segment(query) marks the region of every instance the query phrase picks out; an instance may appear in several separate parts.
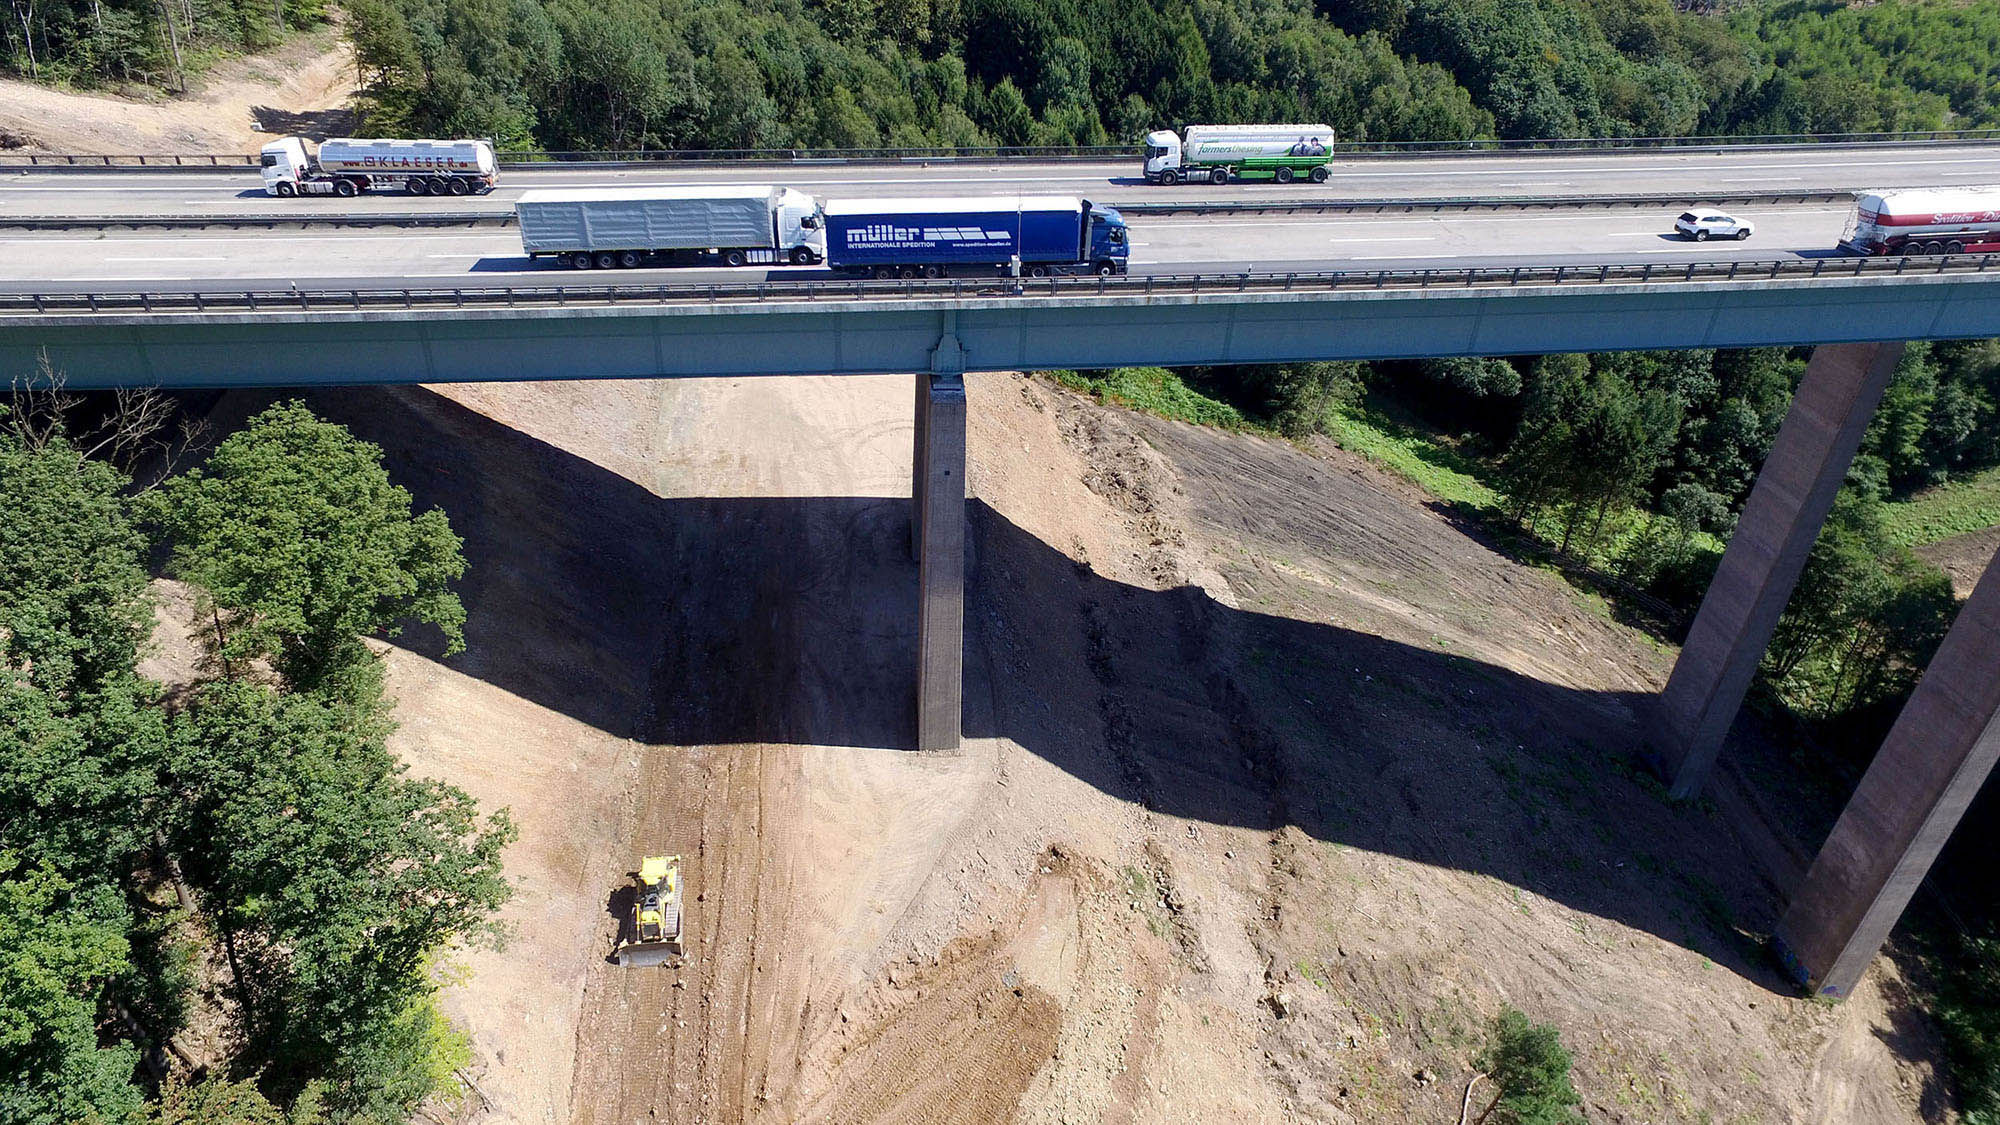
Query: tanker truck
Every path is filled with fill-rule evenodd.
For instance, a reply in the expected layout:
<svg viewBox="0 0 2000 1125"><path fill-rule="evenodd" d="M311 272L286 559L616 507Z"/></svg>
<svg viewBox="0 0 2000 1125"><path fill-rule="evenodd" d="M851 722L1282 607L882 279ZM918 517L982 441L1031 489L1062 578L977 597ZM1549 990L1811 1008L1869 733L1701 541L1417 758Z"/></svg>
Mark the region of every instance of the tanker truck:
<svg viewBox="0 0 2000 1125"><path fill-rule="evenodd" d="M481 140L416 140L329 138L319 144L317 154L309 153L303 138L289 137L263 145L259 156L266 194L287 197L302 195L332 195L351 197L366 191L397 187L417 195L465 195L490 191L497 182L497 162L491 145Z"/></svg>
<svg viewBox="0 0 2000 1125"><path fill-rule="evenodd" d="M1147 134L1143 177L1150 183L1170 185L1184 181L1204 181L1220 184L1231 178L1289 183L1300 177L1321 184L1329 178L1328 162L1335 135L1332 127L1322 124L1290 124L1282 125L1199 125L1186 127L1185 137L1163 130Z"/></svg>
<svg viewBox="0 0 2000 1125"><path fill-rule="evenodd" d="M2000 252L2000 187L1972 187L1868 192L1859 194L1841 243L1850 252L1868 255L1935 255Z"/></svg>

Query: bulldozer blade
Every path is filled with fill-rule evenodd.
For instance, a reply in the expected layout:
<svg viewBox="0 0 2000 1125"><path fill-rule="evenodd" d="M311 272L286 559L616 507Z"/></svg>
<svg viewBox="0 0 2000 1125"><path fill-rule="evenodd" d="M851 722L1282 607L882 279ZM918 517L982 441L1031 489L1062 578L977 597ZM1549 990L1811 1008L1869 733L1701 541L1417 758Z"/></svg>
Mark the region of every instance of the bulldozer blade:
<svg viewBox="0 0 2000 1125"><path fill-rule="evenodd" d="M649 967L673 964L683 956L680 947L674 943L660 942L654 943L631 944L620 948L616 954L617 964L628 967Z"/></svg>

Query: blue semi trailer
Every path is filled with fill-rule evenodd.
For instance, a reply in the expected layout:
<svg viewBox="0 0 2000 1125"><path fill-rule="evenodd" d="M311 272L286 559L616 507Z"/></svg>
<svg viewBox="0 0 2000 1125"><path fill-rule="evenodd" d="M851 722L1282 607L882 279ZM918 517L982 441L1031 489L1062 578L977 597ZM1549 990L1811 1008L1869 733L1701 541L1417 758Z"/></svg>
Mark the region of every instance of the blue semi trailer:
<svg viewBox="0 0 2000 1125"><path fill-rule="evenodd" d="M1035 277L1079 272L1109 276L1126 273L1130 246L1125 222L1116 210L1072 196L995 196L987 197L829 200L824 205L828 265L838 271L880 278L1007 274L1017 258L1022 275Z"/></svg>

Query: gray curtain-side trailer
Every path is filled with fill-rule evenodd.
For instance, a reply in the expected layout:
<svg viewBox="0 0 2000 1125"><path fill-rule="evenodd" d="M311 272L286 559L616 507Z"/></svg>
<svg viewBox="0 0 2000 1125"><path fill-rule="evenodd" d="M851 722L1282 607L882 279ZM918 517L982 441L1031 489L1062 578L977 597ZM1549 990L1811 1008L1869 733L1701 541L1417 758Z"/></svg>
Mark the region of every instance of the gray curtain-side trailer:
<svg viewBox="0 0 2000 1125"><path fill-rule="evenodd" d="M574 268L631 268L663 261L673 264L713 261L732 266L751 264L812 264L824 259L824 240L817 201L805 193L778 186L703 186L600 189L540 189L524 192L515 206L524 251L532 258L553 257Z"/></svg>

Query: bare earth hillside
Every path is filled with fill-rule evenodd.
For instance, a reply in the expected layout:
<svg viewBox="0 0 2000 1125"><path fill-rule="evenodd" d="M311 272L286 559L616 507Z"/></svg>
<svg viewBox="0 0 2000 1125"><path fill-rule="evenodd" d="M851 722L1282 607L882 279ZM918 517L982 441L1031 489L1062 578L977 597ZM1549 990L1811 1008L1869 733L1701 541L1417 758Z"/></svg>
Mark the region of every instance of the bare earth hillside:
<svg viewBox="0 0 2000 1125"><path fill-rule="evenodd" d="M468 653L438 664L425 636L404 637L389 654L402 754L518 818L511 947L469 955L448 1006L475 1035L475 1118L528 1122L1363 1122L1455 1120L1482 1023L1504 1002L1562 1027L1591 1122L1912 1122L1947 1120L1929 1032L1890 960L1839 1008L1796 1000L1758 945L1825 820L1793 809L1782 755L1737 754L1712 800L1677 809L1627 764L1635 699L1657 689L1672 656L1593 608L1555 577L1499 555L1408 486L1348 456L1113 412L1020 376L971 377L966 746L956 755L911 752L916 573L908 555L909 378L744 379L313 392L311 406L385 448L392 473L467 538ZM682 854L690 955L683 969L624 970L606 962L639 856Z"/></svg>
<svg viewBox="0 0 2000 1125"><path fill-rule="evenodd" d="M145 100L100 93L77 93L12 79L0 79L0 136L8 147L41 152L91 154L251 154L275 135L345 133L354 122L349 110L358 82L351 53L335 29L327 28L266 54L225 60L194 82L186 95L160 94Z"/></svg>

